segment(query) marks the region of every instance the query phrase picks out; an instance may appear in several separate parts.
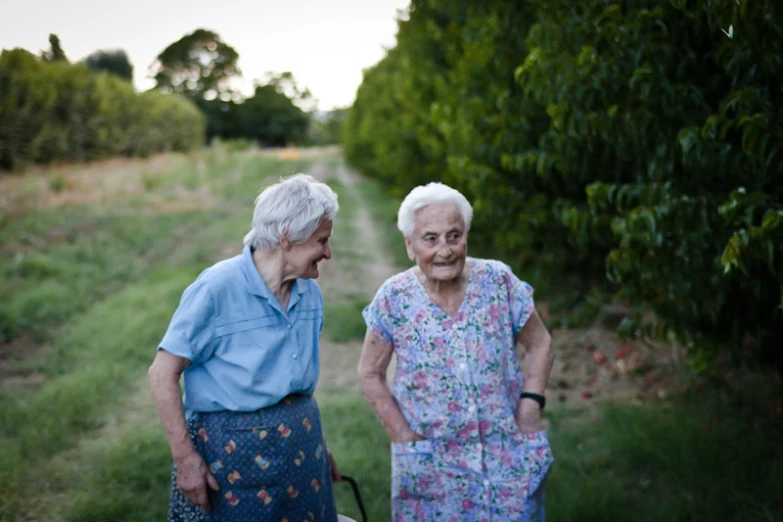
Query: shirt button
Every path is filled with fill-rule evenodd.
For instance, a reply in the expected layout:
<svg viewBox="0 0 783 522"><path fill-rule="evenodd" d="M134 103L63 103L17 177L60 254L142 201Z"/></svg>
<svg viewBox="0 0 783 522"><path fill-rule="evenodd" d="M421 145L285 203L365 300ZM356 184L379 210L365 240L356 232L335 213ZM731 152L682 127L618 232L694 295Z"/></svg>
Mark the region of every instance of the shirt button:
<svg viewBox="0 0 783 522"><path fill-rule="evenodd" d="M488 480L484 480L483 483L485 487L488 487L490 485L490 481Z"/></svg>
<svg viewBox="0 0 783 522"><path fill-rule="evenodd" d="M287 328L291 329L289 328L292 328L292 326L293 325L289 324L288 323Z"/></svg>
<svg viewBox="0 0 783 522"><path fill-rule="evenodd" d="M475 411L475 407L474 405L470 405L468 408L468 410L471 414L472 413Z"/></svg>
<svg viewBox="0 0 783 522"><path fill-rule="evenodd" d="M466 369L466 365L465 363L461 363L459 366L460 371L461 370L465 370Z"/></svg>
<svg viewBox="0 0 783 522"><path fill-rule="evenodd" d="M480 443L476 444L476 447L477 451L482 451L483 447L484 446Z"/></svg>
<svg viewBox="0 0 783 522"><path fill-rule="evenodd" d="M293 354L293 358L295 359L299 356L297 354Z"/></svg>

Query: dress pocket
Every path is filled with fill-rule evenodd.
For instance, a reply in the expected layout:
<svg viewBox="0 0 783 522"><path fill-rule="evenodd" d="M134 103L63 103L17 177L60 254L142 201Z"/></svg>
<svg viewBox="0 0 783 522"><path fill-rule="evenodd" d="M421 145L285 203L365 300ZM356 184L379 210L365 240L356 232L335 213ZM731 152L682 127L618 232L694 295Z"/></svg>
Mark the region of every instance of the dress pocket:
<svg viewBox="0 0 783 522"><path fill-rule="evenodd" d="M393 502L406 505L408 510L417 506L420 508L428 503L442 501L445 497L444 476L439 472L436 465L432 442L427 440L402 443L392 443L392 492Z"/></svg>
<svg viewBox="0 0 783 522"><path fill-rule="evenodd" d="M282 478L287 464L285 457L285 449L281 446L280 435L275 426L264 426L240 422L218 423L200 427L197 438L199 451L204 457L211 471L215 476L223 489L228 488L241 489L245 488L256 489L277 485Z"/></svg>
<svg viewBox="0 0 783 522"><path fill-rule="evenodd" d="M554 461L554 459L545 429L537 432L519 435L521 440L518 444L515 459L518 458L524 470L526 490L526 497L530 497L534 495L544 481Z"/></svg>

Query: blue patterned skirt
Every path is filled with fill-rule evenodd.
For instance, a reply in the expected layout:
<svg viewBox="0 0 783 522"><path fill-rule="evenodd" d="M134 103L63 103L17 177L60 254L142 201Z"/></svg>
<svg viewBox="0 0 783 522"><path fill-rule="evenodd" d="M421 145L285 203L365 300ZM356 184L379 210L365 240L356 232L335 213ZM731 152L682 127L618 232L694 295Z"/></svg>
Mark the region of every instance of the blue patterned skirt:
<svg viewBox="0 0 783 522"><path fill-rule="evenodd" d="M272 407L253 412L219 412L199 413L189 426L194 443L220 485L220 491L210 491L212 510L205 511L191 504L176 488L176 470L172 478L172 495L169 510L169 522L194 522L203 520L236 521L264 521L299 520L336 522L337 518L330 471L317 403L312 396L292 395Z"/></svg>

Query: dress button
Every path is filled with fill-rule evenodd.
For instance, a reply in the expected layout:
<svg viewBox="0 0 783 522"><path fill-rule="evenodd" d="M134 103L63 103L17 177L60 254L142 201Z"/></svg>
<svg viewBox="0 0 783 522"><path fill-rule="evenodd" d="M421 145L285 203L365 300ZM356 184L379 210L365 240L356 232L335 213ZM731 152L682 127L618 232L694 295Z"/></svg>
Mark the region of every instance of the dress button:
<svg viewBox="0 0 783 522"><path fill-rule="evenodd" d="M466 365L465 363L461 363L459 366L460 371L461 370L465 370L466 369Z"/></svg>
<svg viewBox="0 0 783 522"><path fill-rule="evenodd" d="M484 480L483 483L485 487L488 487L490 485L490 481L488 480Z"/></svg>
<svg viewBox="0 0 783 522"><path fill-rule="evenodd" d="M291 329L289 328L292 328L292 326L293 325L289 324L288 323L287 328Z"/></svg>
<svg viewBox="0 0 783 522"><path fill-rule="evenodd" d="M480 443L478 443L477 445L476 443L476 448L478 452L482 451L483 447L484 446Z"/></svg>
<svg viewBox="0 0 783 522"><path fill-rule="evenodd" d="M293 358L296 359L297 359L298 355L297 357L297 354L293 354Z"/></svg>
<svg viewBox="0 0 783 522"><path fill-rule="evenodd" d="M470 405L468 408L468 410L471 414L472 413L475 411L475 407L474 405Z"/></svg>

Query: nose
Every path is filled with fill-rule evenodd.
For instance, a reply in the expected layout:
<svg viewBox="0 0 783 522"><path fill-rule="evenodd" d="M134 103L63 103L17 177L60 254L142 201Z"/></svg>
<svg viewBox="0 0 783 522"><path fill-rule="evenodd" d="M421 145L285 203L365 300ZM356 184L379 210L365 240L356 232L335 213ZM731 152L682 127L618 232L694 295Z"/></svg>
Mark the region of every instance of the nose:
<svg viewBox="0 0 783 522"><path fill-rule="evenodd" d="M325 245L324 252L324 258L328 260L331 259L332 255L332 250L330 245Z"/></svg>

